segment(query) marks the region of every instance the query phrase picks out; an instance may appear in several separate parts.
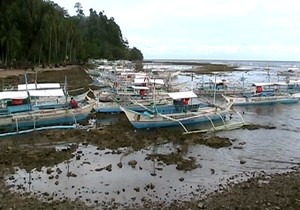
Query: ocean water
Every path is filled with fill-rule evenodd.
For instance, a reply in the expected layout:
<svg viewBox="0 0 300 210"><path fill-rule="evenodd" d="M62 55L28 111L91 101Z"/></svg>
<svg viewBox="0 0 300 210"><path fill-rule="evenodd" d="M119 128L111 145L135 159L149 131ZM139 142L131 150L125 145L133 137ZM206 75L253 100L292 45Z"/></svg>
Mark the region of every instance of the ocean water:
<svg viewBox="0 0 300 210"><path fill-rule="evenodd" d="M159 203L169 203L173 201L187 201L194 197L203 198L212 192L229 183L242 181L259 174L271 174L291 171L293 167L300 165L300 104L282 105L239 107L235 108L243 117L246 122L266 126L274 129L262 128L254 130L241 129L219 132L214 135L231 138L234 145L224 148L216 149L201 145L190 145L184 149L186 158L194 157L199 165L196 169L186 172L177 170L175 165L167 165L163 162L151 161L146 158L148 154L169 154L176 151L179 145L169 142L158 145L152 145L139 151L127 152L130 148L119 148L120 154L110 150L97 150L97 146L89 145L80 145L76 154L82 154L79 161L76 157L65 161L53 167L53 175L57 178L49 179L46 167L39 171L34 170L30 172L20 169L13 175L15 179L7 179L7 184L15 185L12 190L23 192L32 192L44 198L42 194L46 192L58 200L68 198L73 200L78 199L91 206L96 206L96 209L101 209L106 205L113 203L121 209L127 207L141 204L141 200L148 200ZM291 67L300 67L300 62L240 61L209 61L211 62L237 66L246 71L223 74L219 76L238 80L242 75L250 82L273 80L277 79L277 72L285 70ZM191 81L191 76L183 75L176 79L182 81ZM193 78L197 83L203 79L211 79L206 75ZM132 160L136 160L138 165L134 168L127 164ZM111 171L97 169L103 168L111 164ZM67 176L68 172L76 173L76 177ZM188 69L192 66L181 66L182 69ZM56 168L61 170L62 174L57 174ZM61 145L56 148L61 149L67 145ZM122 162L122 167L117 166L118 162ZM173 68L169 64L165 68ZM165 64L158 64L160 67ZM180 68L176 65L175 69Z"/></svg>
<svg viewBox="0 0 300 210"><path fill-rule="evenodd" d="M158 63L148 65L147 63L146 68L161 68L175 70L181 70L183 71L192 69L196 66L192 65L174 65L170 64L160 63L160 61L165 62L177 62L184 63L182 62L191 63L203 63L222 64L234 67L242 71L232 72L223 72L221 71L212 75L194 75L193 78L194 83L201 82L205 82L210 80L214 81L216 77L217 80L226 79L232 82L236 85L242 85L241 79L244 78L245 86L255 82L270 82L284 81L287 79L286 76L278 76L278 72L288 71L289 68L300 68L300 61L263 61L223 60L154 60ZM179 79L182 81L191 81L191 76L183 76ZM300 78L291 78L294 79L300 79Z"/></svg>

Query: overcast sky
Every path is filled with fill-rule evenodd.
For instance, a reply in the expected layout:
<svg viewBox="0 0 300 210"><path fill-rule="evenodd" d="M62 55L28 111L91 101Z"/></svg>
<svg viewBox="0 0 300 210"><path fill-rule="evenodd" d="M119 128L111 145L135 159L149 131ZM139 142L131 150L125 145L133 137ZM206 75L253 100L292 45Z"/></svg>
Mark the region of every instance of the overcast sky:
<svg viewBox="0 0 300 210"><path fill-rule="evenodd" d="M294 0L183 0L80 0L55 0L54 2L68 10L70 15L75 15L75 11L74 6L76 2L81 2L85 15L89 16L89 9L92 8L98 12L104 11L108 18L113 17L115 21L120 27L123 37L129 41L130 47L135 47L141 50L145 59L161 58L170 59L204 59L259 60L277 60L300 61L300 0Z"/></svg>

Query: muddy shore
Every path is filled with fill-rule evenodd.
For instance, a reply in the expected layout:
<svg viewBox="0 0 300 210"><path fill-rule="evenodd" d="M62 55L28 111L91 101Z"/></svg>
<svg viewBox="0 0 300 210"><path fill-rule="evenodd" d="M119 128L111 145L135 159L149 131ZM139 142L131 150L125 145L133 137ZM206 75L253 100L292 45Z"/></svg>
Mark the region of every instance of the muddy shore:
<svg viewBox="0 0 300 210"><path fill-rule="evenodd" d="M184 158L185 154L184 149L187 145L194 144L203 144L213 148L228 147L232 145L233 140L214 136L198 135L185 136L178 132L163 129L159 130L144 132L136 132L126 120L124 116L121 116L115 125L93 130L58 130L38 132L25 135L9 137L0 139L0 209L92 209L78 200L72 201L67 198L60 200L55 200L50 196L45 195L48 200L40 200L37 195L26 193L15 193L9 189L12 187L5 184L5 177L15 171L15 166L29 171L33 169L39 169L44 166L50 167L55 165L74 156L74 152L79 144L94 145L100 149L107 148L115 150L121 147L132 147L133 150L139 150L153 144L159 144L166 141L175 142L180 146L178 151L168 156L150 156L149 158L158 158L163 162L167 164L174 164L178 170L193 170L197 165L192 158L188 159ZM169 206L162 206L159 204L146 204L142 207L135 207L138 209L300 209L300 183L299 168L295 167L288 173L271 175L263 174L253 177L249 177L248 181L228 187L224 188L220 185L220 189L210 195L207 199L201 200L195 199L188 202L175 202ZM28 75L29 81L34 81L36 77L39 82L57 82L64 83L66 76L68 79L68 89L73 90L86 91L93 80L84 72L84 67L73 66L69 68L51 69L32 72ZM1 70L0 75L4 86L13 86L24 82L24 72L11 70ZM61 151L55 150L55 145L62 143L72 143L73 146ZM259 126L251 126L245 129L255 129ZM47 145L47 147L41 147L41 145ZM105 207L110 210L113 207ZM7 74L2 74L3 71Z"/></svg>

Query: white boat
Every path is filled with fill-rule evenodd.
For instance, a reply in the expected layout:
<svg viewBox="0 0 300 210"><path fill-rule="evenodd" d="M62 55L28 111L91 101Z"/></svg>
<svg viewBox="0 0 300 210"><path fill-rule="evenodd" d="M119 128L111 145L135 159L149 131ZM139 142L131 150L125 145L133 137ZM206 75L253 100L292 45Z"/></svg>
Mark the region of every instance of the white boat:
<svg viewBox="0 0 300 210"><path fill-rule="evenodd" d="M277 103L283 104L287 104L296 103L300 100L296 96L290 93L286 92L287 84L285 83L281 83L277 82L279 83L254 83L252 86L256 89L251 93L246 94L230 95L222 95L222 96L228 104L229 103L234 103L232 104L238 106L253 105L266 105L279 104ZM285 91L281 90L285 89Z"/></svg>
<svg viewBox="0 0 300 210"><path fill-rule="evenodd" d="M96 102L94 99L89 98L86 101L79 103L79 107L73 109L69 107L49 109L39 109L36 107L33 109L32 105L28 103L17 105L10 106L11 109L8 107L0 109L0 128L1 132L9 132L13 131L18 132L19 130L32 129L40 127L50 126L57 125L65 125L76 124L81 121L85 120L93 109ZM8 98L6 95L5 99L20 100L24 101L26 99L24 92L18 93L12 94ZM4 99L3 98L0 93L0 99ZM22 100L21 94L24 96Z"/></svg>
<svg viewBox="0 0 300 210"><path fill-rule="evenodd" d="M242 93L246 91L248 91L243 87L236 84L234 84L230 82L225 79L221 79L223 80L214 80L216 81L211 80L207 82L203 82L199 83L196 84L195 92L199 95L205 96L222 95L222 94L227 95Z"/></svg>
<svg viewBox="0 0 300 210"><path fill-rule="evenodd" d="M18 86L19 90L13 91L6 91L0 92L0 129L2 132L11 131L17 131L29 128L35 128L43 126L73 124L85 119L93 108L96 102L95 100L90 98L85 94L78 96L79 102L78 100L79 107L75 109L71 109L67 100L68 98L64 93L64 91L56 85L42 84L27 84L25 88L24 84ZM50 89L40 89L48 87ZM80 98L85 96L85 99Z"/></svg>
<svg viewBox="0 0 300 210"><path fill-rule="evenodd" d="M280 71L276 74L279 76L283 76L294 77L298 77L300 76L300 72L299 68L295 67L292 67L288 68L288 69L284 71Z"/></svg>

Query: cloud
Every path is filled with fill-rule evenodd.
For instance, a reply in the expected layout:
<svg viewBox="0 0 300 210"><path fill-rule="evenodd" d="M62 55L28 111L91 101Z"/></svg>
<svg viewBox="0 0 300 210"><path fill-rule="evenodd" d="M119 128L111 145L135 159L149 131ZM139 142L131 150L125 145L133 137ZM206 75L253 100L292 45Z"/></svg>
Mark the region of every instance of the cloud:
<svg viewBox="0 0 300 210"><path fill-rule="evenodd" d="M300 15L300 2L296 0L288 0L284 1L280 0L253 0L249 1L241 0L167 0L163 1L159 0L132 0L128 1L120 0L113 0L109 1L99 0L86 0L81 3L86 12L90 7L98 12L103 10L108 17L114 17L116 23L120 26L124 38L128 39L130 46L135 46L143 52L145 58L203 58L258 59L264 59L269 58L291 60L299 59L299 51L300 41L298 41L300 33L300 27L299 23ZM68 9L73 7L76 1L68 0L56 3L63 4ZM88 12L84 13L88 16Z"/></svg>

